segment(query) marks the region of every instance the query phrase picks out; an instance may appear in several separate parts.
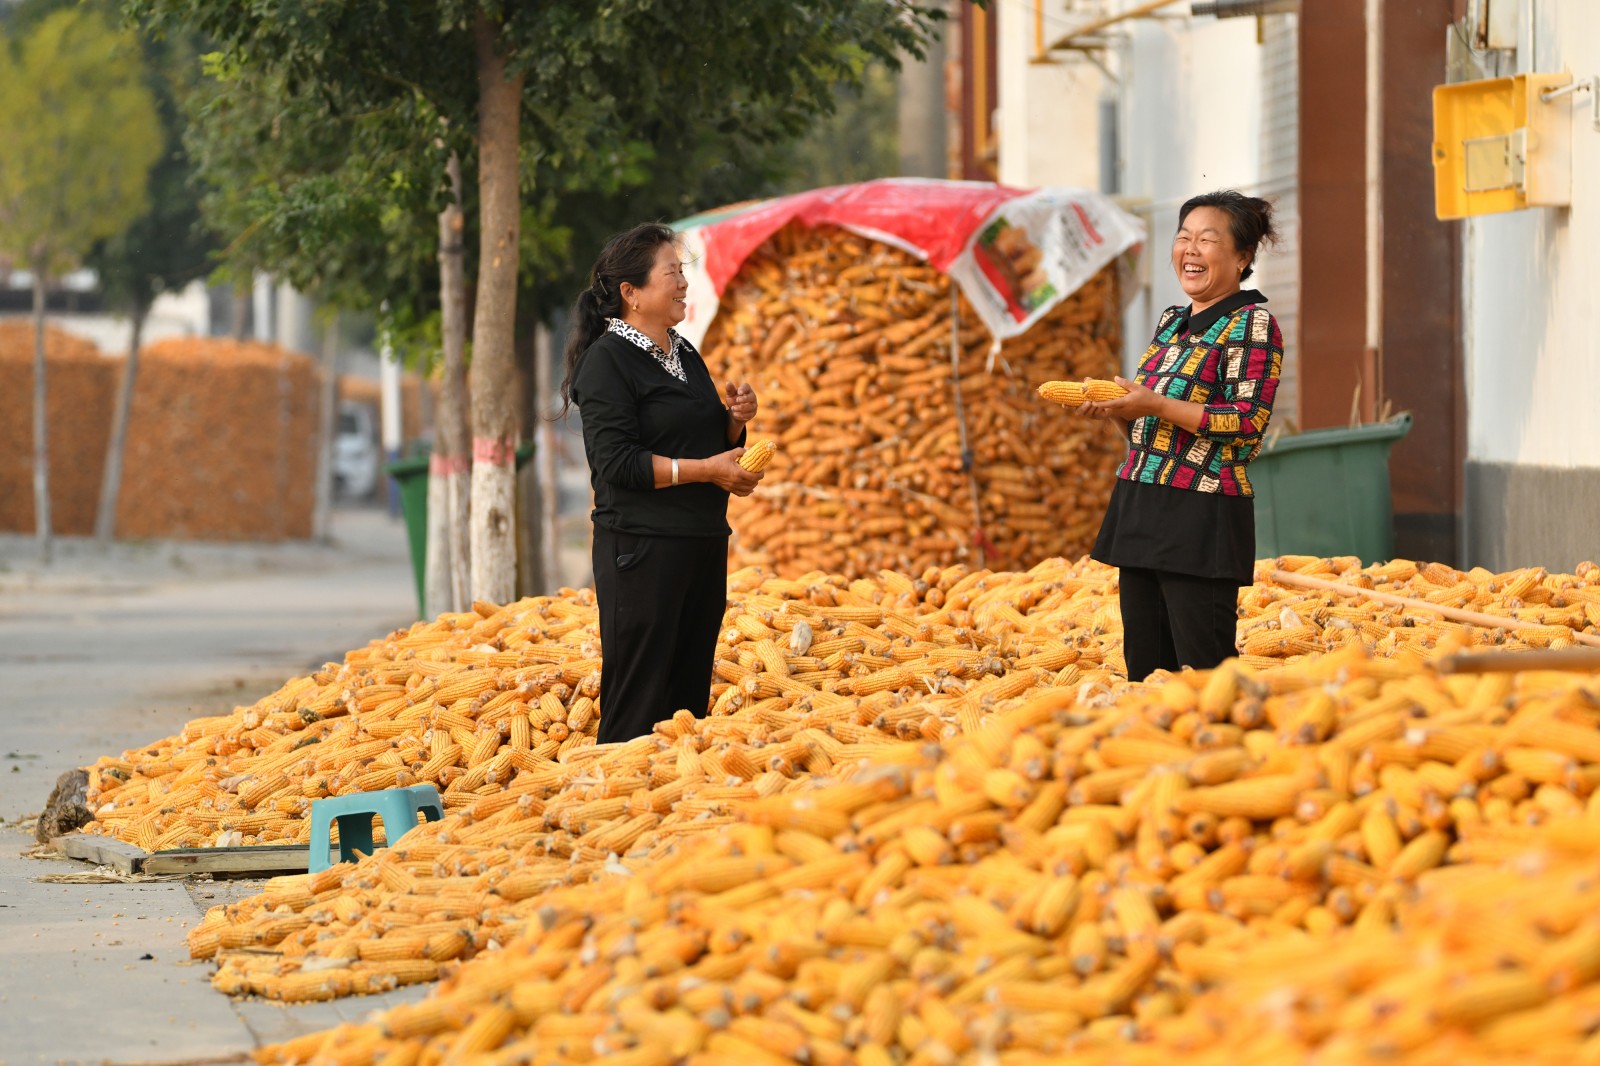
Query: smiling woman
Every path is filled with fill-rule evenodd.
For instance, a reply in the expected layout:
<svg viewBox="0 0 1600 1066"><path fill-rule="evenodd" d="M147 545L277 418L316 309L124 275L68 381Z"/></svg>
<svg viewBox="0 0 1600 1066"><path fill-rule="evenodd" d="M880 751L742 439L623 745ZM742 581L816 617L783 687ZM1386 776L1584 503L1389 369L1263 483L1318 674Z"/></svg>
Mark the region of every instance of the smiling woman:
<svg viewBox="0 0 1600 1066"><path fill-rule="evenodd" d="M1097 560L1118 566L1128 677L1140 680L1156 669L1211 668L1234 653L1237 587L1252 582L1255 549L1253 491L1245 469L1259 449L1275 396L1283 356L1281 333L1260 292L1243 289L1261 244L1275 240L1269 203L1231 190L1198 195L1183 205L1172 249L1172 269L1190 304L1166 309L1133 379L1116 378L1129 393L1116 399L1082 404L1079 416L1114 420L1130 443L1092 554Z"/></svg>
<svg viewBox="0 0 1600 1066"><path fill-rule="evenodd" d="M564 408L578 405L594 495L593 565L602 647L600 743L624 741L649 733L655 724L685 707L700 717L707 710L713 654L725 604L729 494L748 496L763 476L739 465L746 425L755 415L758 403L751 385L725 382L720 393L697 350L673 328L685 319L687 287L676 236L669 227L648 222L610 239L594 265L590 284L576 298L565 353Z"/></svg>

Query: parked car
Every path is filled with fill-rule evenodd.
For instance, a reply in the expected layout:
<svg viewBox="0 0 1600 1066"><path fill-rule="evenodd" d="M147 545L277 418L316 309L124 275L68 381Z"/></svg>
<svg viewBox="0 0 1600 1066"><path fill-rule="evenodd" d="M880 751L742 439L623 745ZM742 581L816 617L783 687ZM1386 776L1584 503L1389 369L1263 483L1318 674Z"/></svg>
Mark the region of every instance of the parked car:
<svg viewBox="0 0 1600 1066"><path fill-rule="evenodd" d="M332 469L335 496L353 500L369 500L379 486L381 454L378 439L376 418L370 405L351 401L342 401L338 406L333 445Z"/></svg>

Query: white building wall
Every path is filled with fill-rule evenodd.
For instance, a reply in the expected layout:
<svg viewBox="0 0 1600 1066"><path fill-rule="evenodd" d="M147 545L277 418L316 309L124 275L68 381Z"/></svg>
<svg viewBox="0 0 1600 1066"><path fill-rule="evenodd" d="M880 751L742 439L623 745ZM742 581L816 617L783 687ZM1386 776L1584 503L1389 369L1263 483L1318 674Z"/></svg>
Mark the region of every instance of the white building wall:
<svg viewBox="0 0 1600 1066"><path fill-rule="evenodd" d="M1055 53L1044 63L1031 62L1037 47L1032 3L1046 3L1046 38L1051 41L1084 20L1059 15L1047 0L1033 0L1029 3L1003 5L998 19L997 58L998 116L998 180L1003 184L1025 187L1054 185L1099 189L1099 131L1098 106L1104 76L1087 59L1071 53Z"/></svg>
<svg viewBox="0 0 1600 1066"><path fill-rule="evenodd" d="M1269 109L1275 125L1297 127L1296 104L1282 95L1295 78L1293 15L1268 18L1279 41L1269 63L1267 46L1258 42L1255 18L1138 20L1127 23L1127 42L1118 56L1122 105L1122 194L1147 222L1151 236L1144 265L1146 287L1131 300L1125 321L1125 359L1130 367L1144 349L1161 308L1187 302L1170 267L1170 244L1182 202L1198 193L1227 187L1279 199L1297 189L1297 145L1264 125L1269 110L1266 94L1269 81L1280 94ZM1262 253L1252 282L1266 293L1275 312L1298 303L1298 256L1294 240Z"/></svg>
<svg viewBox="0 0 1600 1066"><path fill-rule="evenodd" d="M148 344L173 337L205 336L209 330L209 303L204 281L195 281L179 292L162 294L155 300L147 317L142 336L142 344ZM77 313L48 315L48 325L89 341L109 356L124 356L131 341L131 320L121 315L106 312L93 314ZM6 316L31 322L31 315Z"/></svg>
<svg viewBox="0 0 1600 1066"><path fill-rule="evenodd" d="M1590 93L1576 93L1546 104L1569 113L1573 171L1571 208L1539 208L1475 218L1465 222L1463 265L1469 461L1487 463L1526 464L1559 468L1600 467L1600 132L1593 127L1594 103ZM1572 72L1577 80L1600 75L1600 3L1590 0L1529 0L1528 18L1518 52L1519 72Z"/></svg>
<svg viewBox="0 0 1600 1066"><path fill-rule="evenodd" d="M1595 105L1589 93L1575 93L1543 105L1563 109L1571 126L1572 200L1569 208L1538 208L1474 218L1463 223L1463 319L1467 413L1467 459L1464 539L1466 562L1498 570L1537 565L1568 572L1584 560L1600 560L1600 342L1600 132L1594 125ZM1600 75L1600 4L1592 0L1521 0L1515 72L1571 72L1578 81Z"/></svg>

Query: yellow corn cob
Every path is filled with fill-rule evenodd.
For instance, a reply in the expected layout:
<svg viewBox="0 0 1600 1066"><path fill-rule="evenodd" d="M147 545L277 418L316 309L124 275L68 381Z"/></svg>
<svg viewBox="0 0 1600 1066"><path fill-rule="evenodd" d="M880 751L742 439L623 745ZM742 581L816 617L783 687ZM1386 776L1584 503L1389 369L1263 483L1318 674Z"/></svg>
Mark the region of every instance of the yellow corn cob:
<svg viewBox="0 0 1600 1066"><path fill-rule="evenodd" d="M1082 382L1051 380L1037 387L1038 395L1049 402L1075 407L1090 401L1098 402L1115 399L1127 394L1128 390L1112 381L1090 379Z"/></svg>
<svg viewBox="0 0 1600 1066"><path fill-rule="evenodd" d="M777 445L770 439L762 439L747 448L741 455L737 461L740 466L752 472L759 472L763 471L777 451Z"/></svg>

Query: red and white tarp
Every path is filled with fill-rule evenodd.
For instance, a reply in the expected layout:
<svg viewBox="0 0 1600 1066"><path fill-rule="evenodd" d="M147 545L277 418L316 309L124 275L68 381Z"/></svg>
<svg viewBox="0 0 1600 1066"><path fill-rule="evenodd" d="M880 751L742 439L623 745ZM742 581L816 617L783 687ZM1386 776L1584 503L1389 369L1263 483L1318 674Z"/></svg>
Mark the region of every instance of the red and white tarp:
<svg viewBox="0 0 1600 1066"><path fill-rule="evenodd" d="M684 221L679 228L685 247L689 280L688 315L679 330L698 347L714 317L721 296L746 259L781 227L795 220L809 226L831 224L908 251L952 277L997 340L1017 336L1110 263L1143 244L1144 224L1099 193L1060 186L1027 191L991 183L900 178L824 188L764 201L743 208Z"/></svg>

